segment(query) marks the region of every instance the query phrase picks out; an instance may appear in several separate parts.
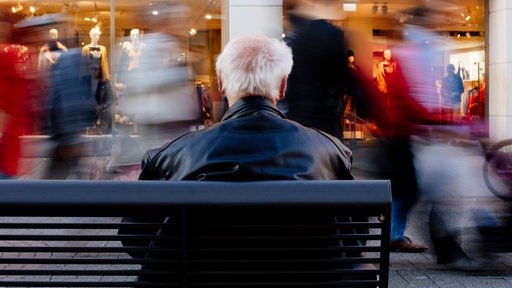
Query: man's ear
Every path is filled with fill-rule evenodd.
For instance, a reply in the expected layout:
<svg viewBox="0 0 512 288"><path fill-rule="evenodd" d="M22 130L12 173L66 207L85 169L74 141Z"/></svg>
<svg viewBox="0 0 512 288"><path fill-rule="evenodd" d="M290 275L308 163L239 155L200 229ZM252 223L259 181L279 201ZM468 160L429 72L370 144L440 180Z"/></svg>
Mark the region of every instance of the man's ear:
<svg viewBox="0 0 512 288"><path fill-rule="evenodd" d="M285 97L285 93L287 82L287 77L286 77L282 79L281 84L279 91L279 100L283 99Z"/></svg>
<svg viewBox="0 0 512 288"><path fill-rule="evenodd" d="M225 94L225 91L221 80L219 76L217 79L218 89L219 93L221 94Z"/></svg>

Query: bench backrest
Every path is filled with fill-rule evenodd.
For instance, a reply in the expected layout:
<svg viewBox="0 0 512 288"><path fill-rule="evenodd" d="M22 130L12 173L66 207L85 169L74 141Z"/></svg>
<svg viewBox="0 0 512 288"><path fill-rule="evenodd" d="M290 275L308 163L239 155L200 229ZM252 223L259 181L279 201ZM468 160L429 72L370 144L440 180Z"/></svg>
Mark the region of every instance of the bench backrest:
<svg viewBox="0 0 512 288"><path fill-rule="evenodd" d="M0 181L0 286L23 287L187 287L205 286L238 287L387 287L389 258L389 231L391 207L391 194L389 181L286 181L227 183L222 182L82 181Z"/></svg>

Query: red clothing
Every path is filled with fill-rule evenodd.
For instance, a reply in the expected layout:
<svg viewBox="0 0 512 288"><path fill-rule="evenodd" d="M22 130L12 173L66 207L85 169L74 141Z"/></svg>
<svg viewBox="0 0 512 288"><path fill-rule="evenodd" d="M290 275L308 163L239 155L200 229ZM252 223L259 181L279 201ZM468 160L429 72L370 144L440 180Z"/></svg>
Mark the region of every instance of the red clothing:
<svg viewBox="0 0 512 288"><path fill-rule="evenodd" d="M482 81L479 88L478 86L478 93L474 93L470 95L468 106L468 113L470 117L473 116L479 116L482 120L485 115L485 101L486 97L485 88L485 81Z"/></svg>
<svg viewBox="0 0 512 288"><path fill-rule="evenodd" d="M28 49L24 46L9 44L0 44L0 78L0 89L1 131L2 135L0 141L0 173L9 176L16 176L21 173L19 160L22 152L20 137L25 132L30 130L32 122L32 118L30 115L30 105L26 105L29 101L27 73L31 72L28 70L29 57Z"/></svg>

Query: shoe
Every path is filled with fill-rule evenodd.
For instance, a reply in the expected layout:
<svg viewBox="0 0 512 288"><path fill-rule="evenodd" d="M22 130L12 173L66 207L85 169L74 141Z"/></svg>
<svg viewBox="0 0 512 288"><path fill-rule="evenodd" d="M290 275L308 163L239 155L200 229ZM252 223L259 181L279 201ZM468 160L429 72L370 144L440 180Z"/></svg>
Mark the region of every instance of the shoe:
<svg viewBox="0 0 512 288"><path fill-rule="evenodd" d="M442 265L447 269L451 270L464 271L475 271L482 270L483 266L480 262L474 260L468 257L462 257L460 258L450 262L442 262L438 261L438 263Z"/></svg>
<svg viewBox="0 0 512 288"><path fill-rule="evenodd" d="M393 252L401 252L416 253L420 253L425 251L428 249L425 245L417 243L412 242L411 238L405 237L403 239L394 241L391 241L390 246L390 250Z"/></svg>

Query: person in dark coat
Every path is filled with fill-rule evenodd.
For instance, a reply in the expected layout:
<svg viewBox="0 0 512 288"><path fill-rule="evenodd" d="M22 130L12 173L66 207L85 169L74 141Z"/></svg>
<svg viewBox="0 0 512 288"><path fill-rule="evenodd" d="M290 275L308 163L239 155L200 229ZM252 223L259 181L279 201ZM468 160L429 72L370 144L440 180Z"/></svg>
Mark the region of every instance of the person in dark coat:
<svg viewBox="0 0 512 288"><path fill-rule="evenodd" d="M235 181L292 180L351 180L351 151L336 138L324 132L303 126L295 121L288 120L276 107L277 102L283 97L288 75L293 64L291 51L284 42L264 36L253 35L232 40L226 46L217 61L217 72L220 91L227 97L229 108L222 121L199 131L194 131L184 135L159 148L150 150L144 156L139 180L186 180L209 181ZM162 279L157 276L141 277L147 281L174 281L168 278ZM124 246L144 246L149 244L125 242ZM147 265L142 269L159 270L164 268ZM155 257L173 258L177 255L153 255ZM222 245L241 245L238 243L226 242ZM132 234L137 232L131 231L120 231L120 233ZM311 245L325 245L313 241ZM208 214L208 218L217 216ZM304 214L298 217L310 217ZM174 244L166 242L165 246Z"/></svg>
<svg viewBox="0 0 512 288"><path fill-rule="evenodd" d="M79 67L82 59L80 48L72 48L65 54L61 55L58 63L54 65L54 69L52 75L52 82L50 99L48 108L50 123L50 139L52 143L52 148L50 154L51 159L44 178L47 179L66 179L74 169L78 167L80 160L88 148L87 142L82 135L87 127L91 126L91 114L93 114L96 108L89 99L90 98L89 89L90 84L85 82Z"/></svg>
<svg viewBox="0 0 512 288"><path fill-rule="evenodd" d="M347 81L348 69L347 59L345 55L345 43L343 31L334 26L324 19L325 15L314 15L306 12L323 10L321 4L304 1L300 1L291 9L289 17L293 31L293 37L288 42L292 50L294 60L294 64L288 80L288 85L285 98L288 106L287 117L309 127L316 128L332 135L339 139L343 138L342 116L345 108L344 97L345 81Z"/></svg>

